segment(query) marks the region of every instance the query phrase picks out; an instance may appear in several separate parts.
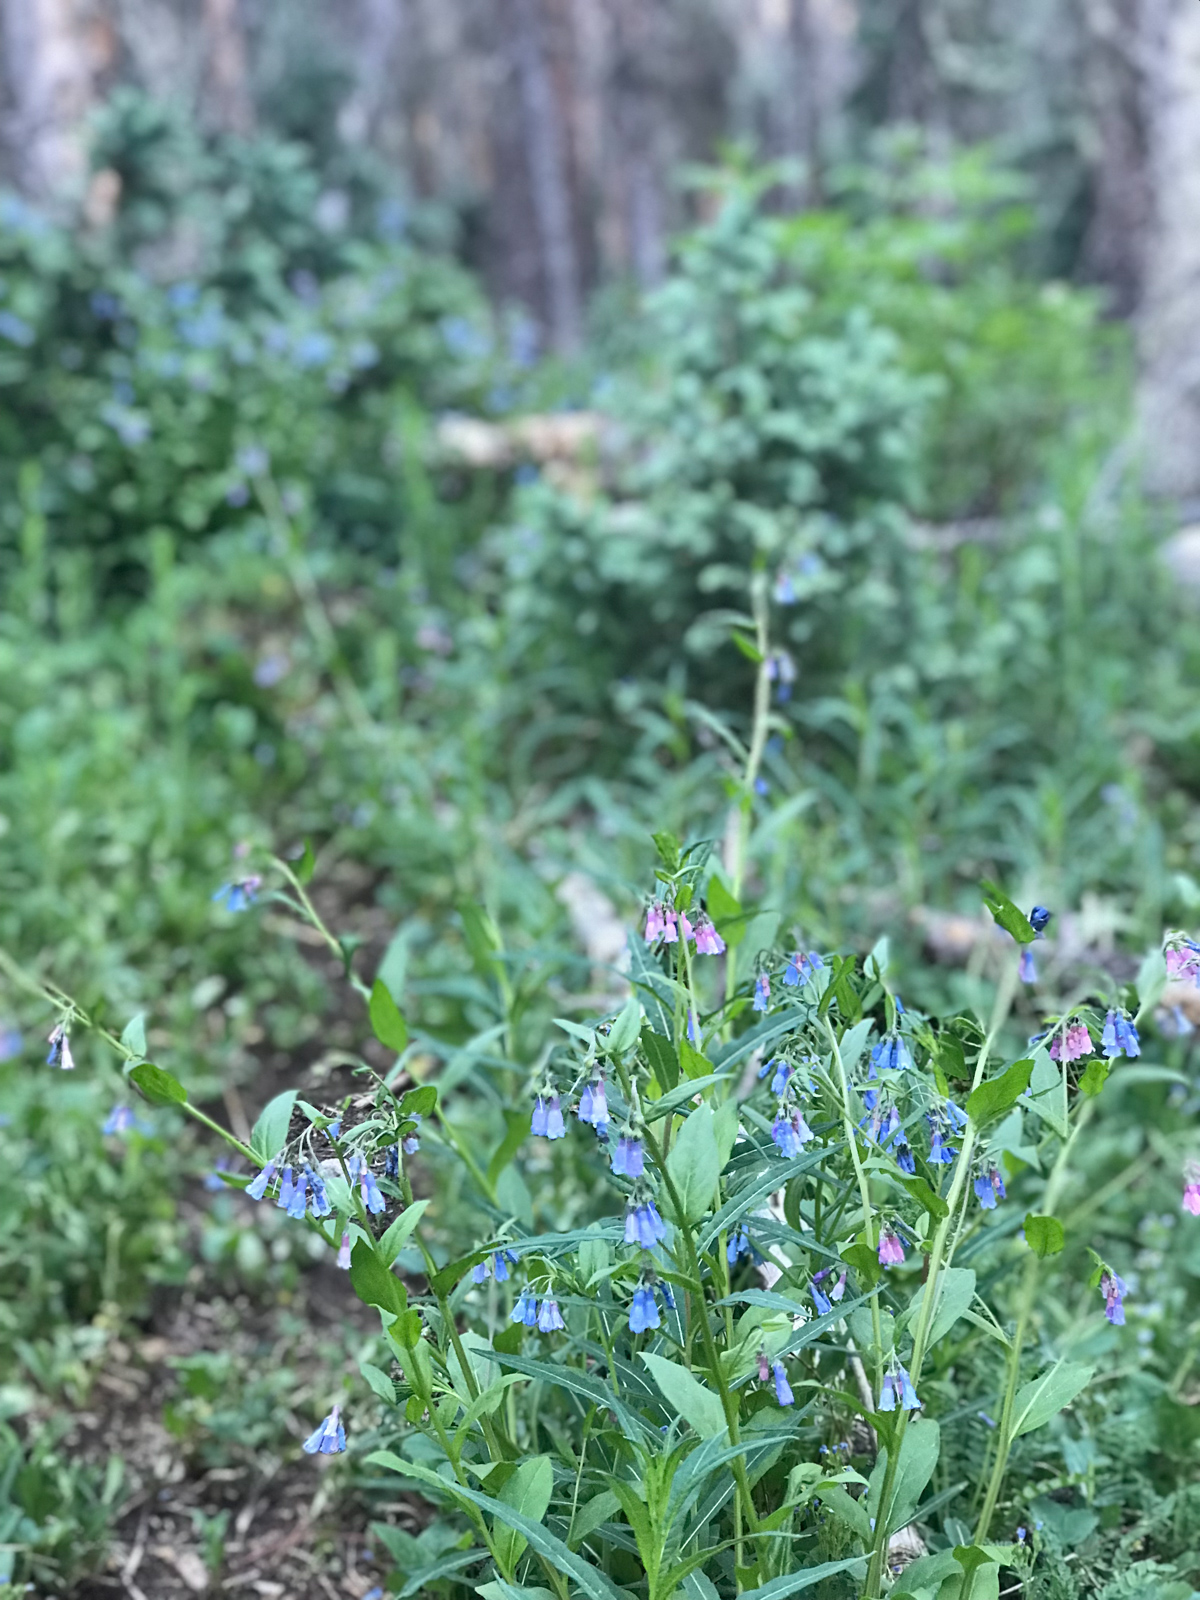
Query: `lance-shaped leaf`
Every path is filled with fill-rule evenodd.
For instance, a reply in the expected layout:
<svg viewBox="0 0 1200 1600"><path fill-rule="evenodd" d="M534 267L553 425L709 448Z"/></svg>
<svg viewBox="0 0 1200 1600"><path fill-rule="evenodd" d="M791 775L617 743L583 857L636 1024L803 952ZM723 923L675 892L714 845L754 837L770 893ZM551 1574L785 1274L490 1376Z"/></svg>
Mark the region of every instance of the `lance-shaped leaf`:
<svg viewBox="0 0 1200 1600"><path fill-rule="evenodd" d="M399 1054L405 1049L408 1041L407 1025L394 999L381 979L376 978L370 994L368 1010L372 1029L377 1039L390 1050Z"/></svg>
<svg viewBox="0 0 1200 1600"><path fill-rule="evenodd" d="M147 1061L143 1061L131 1069L128 1076L144 1099L159 1107L184 1104L187 1100L186 1090L172 1074Z"/></svg>
<svg viewBox="0 0 1200 1600"><path fill-rule="evenodd" d="M1036 934L1028 919L997 885L984 879L981 884L985 904L997 924L1008 932L1018 943L1027 944L1033 942Z"/></svg>
<svg viewBox="0 0 1200 1600"><path fill-rule="evenodd" d="M1032 1058L1014 1063L999 1076L981 1083L969 1096L966 1105L967 1114L978 1126L982 1126L1009 1109L1029 1085L1034 1065Z"/></svg>
<svg viewBox="0 0 1200 1600"><path fill-rule="evenodd" d="M1039 1377L1021 1387L1014 1398L1012 1437L1017 1438L1042 1426L1077 1397L1091 1380L1095 1369L1089 1365L1065 1361L1057 1364Z"/></svg>
<svg viewBox="0 0 1200 1600"><path fill-rule="evenodd" d="M286 1144L293 1108L297 1098L296 1090L286 1090L274 1097L266 1105L256 1121L251 1135L250 1144L252 1150L264 1163L274 1159Z"/></svg>
<svg viewBox="0 0 1200 1600"><path fill-rule="evenodd" d="M659 1389L671 1410L682 1418L704 1439L726 1433L727 1425L721 1398L683 1367L662 1357L643 1351L640 1358L649 1368Z"/></svg>

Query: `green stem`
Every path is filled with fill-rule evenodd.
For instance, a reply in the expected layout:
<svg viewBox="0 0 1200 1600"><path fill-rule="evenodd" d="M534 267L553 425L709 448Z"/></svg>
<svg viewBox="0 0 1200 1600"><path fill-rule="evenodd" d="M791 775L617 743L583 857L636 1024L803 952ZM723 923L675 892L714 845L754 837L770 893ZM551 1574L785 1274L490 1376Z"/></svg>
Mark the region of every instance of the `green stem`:
<svg viewBox="0 0 1200 1600"><path fill-rule="evenodd" d="M864 1216L864 1227L870 1248L874 1251L878 1249L878 1235L875 1227L868 1175L863 1167L857 1143L857 1131L851 1110L849 1085L835 1030L826 1015L824 1020L838 1077L844 1132L856 1174ZM870 1292L876 1395L881 1388L883 1371L882 1324L877 1285Z"/></svg>
<svg viewBox="0 0 1200 1600"><path fill-rule="evenodd" d="M755 683L751 736L741 787L727 868L733 897L740 900L749 838L750 817L755 784L760 772L768 734L770 717L770 680L768 676L769 638L769 612L765 573L755 573L751 581L752 609L755 623L756 649L760 658ZM737 951L734 945L726 951L726 1004L732 998L737 986Z"/></svg>

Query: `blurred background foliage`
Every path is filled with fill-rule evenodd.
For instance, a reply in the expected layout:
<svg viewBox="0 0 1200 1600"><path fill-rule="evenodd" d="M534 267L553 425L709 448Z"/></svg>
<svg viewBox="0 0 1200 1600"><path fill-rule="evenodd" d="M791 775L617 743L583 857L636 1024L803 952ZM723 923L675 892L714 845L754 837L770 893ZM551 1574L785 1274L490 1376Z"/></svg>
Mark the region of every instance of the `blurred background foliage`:
<svg viewBox="0 0 1200 1600"><path fill-rule="evenodd" d="M558 6L495 8L370 7L343 36L315 9L213 6L163 32L159 57L105 6L79 47L77 115L55 146L17 142L0 227L0 942L118 1030L137 1011L194 1094L237 1128L282 1083L326 1084L364 1043L335 968L282 913L233 919L210 903L241 847L291 854L313 839L322 914L361 941L360 970L382 970L487 1147L505 1095L467 1046L497 1024L497 997L460 908L478 902L495 919L516 998L515 1060L536 1061L550 1017L601 1005L661 827L719 839L726 825L727 731L745 731L753 672L728 635L763 573L789 663L750 841L750 893L808 942L863 949L890 930L913 1004L983 1007L991 969L975 916L980 875L1062 911L1045 996L1074 996L1098 966L1128 977L1145 947L1200 906L1195 600L1159 558L1176 503L1148 496L1134 418L1139 326L1127 323L1145 274L1129 225L1140 172L1105 165L1131 112L1124 65L1076 7L1033 7L991 44L977 7L864 5L848 32L828 6L782 8L824 63L806 100L772 77L771 27L673 3L647 18L614 0L592 77L583 45L558 113L529 88L565 46ZM122 1140L100 1131L121 1083L105 1051L82 1041L76 1081L37 1070L45 1018L0 977L0 1546L21 1578L62 1586L99 1564L126 1499L127 1440L63 1444L121 1340L159 1331L180 1305L245 1295L261 1317L327 1297L302 1239L200 1183L211 1156L158 1114ZM1132 1342L1097 1334L1120 1382L1054 1450L1012 1468L1043 1485L1055 1555L1036 1595L1189 1595L1200 1568L1194 1549L1196 1254L1171 1240L1176 1184L1154 1153L1196 1106L1194 1090L1149 1079L1108 1100L1078 1176L1077 1205L1096 1192L1146 1307ZM254 1376L252 1347L214 1336L177 1357L165 1428L209 1466L294 1449L287 1385ZM507 1198L565 1226L592 1203L577 1173L540 1174L535 1195L513 1167ZM314 1347L271 1333L315 1392L346 1366L353 1328ZM467 1207L456 1168L429 1157L448 1250ZM386 1543L401 1571L431 1551L394 1527ZM516 156L552 149L559 115L559 177ZM1186 1077L1186 1035L1156 1047ZM1078 133L1088 106L1108 145Z"/></svg>

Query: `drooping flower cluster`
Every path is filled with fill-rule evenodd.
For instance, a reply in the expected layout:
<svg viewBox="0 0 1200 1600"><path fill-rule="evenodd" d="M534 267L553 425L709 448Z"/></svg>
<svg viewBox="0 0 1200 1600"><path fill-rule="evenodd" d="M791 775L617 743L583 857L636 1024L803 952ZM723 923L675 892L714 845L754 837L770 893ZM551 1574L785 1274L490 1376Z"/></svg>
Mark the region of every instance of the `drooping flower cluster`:
<svg viewBox="0 0 1200 1600"><path fill-rule="evenodd" d="M1093 1043L1087 1026L1077 1019L1069 1022L1056 1034L1049 1048L1049 1053L1052 1059L1068 1064L1093 1052Z"/></svg>
<svg viewBox="0 0 1200 1600"><path fill-rule="evenodd" d="M1101 1277L1100 1288L1105 1297L1105 1315L1108 1322L1116 1326L1123 1326L1125 1322L1125 1313L1123 1299L1127 1289L1125 1282L1115 1273L1108 1269Z"/></svg>
<svg viewBox="0 0 1200 1600"><path fill-rule="evenodd" d="M576 1115L581 1122L591 1125L599 1138L603 1140L607 1138L609 1118L604 1077L600 1073L594 1080L585 1085L581 1093L576 1111Z"/></svg>
<svg viewBox="0 0 1200 1600"><path fill-rule="evenodd" d="M48 1037L49 1051L46 1058L47 1065L57 1065L63 1070L74 1070L75 1064L71 1051L68 1033L65 1024L58 1023Z"/></svg>
<svg viewBox="0 0 1200 1600"><path fill-rule="evenodd" d="M833 1267L828 1267L816 1272L810 1283L810 1290L815 1309L818 1315L830 1314L835 1303L840 1303L844 1294L847 1276L843 1270L834 1285L826 1292L821 1286L833 1273Z"/></svg>
<svg viewBox="0 0 1200 1600"><path fill-rule="evenodd" d="M791 957L786 967L783 977L783 984L788 987L805 986L825 964L821 956L817 952L804 953L797 950Z"/></svg>
<svg viewBox="0 0 1200 1600"><path fill-rule="evenodd" d="M1006 1200L1006 1190L1001 1172L997 1166L990 1165L979 1172L974 1181L974 1190L982 1208L987 1210L996 1209L997 1199Z"/></svg>
<svg viewBox="0 0 1200 1600"><path fill-rule="evenodd" d="M1200 1217L1200 1162L1190 1161L1185 1165L1182 1206L1185 1211L1194 1216Z"/></svg>
<svg viewBox="0 0 1200 1600"><path fill-rule="evenodd" d="M224 904L227 910L233 913L240 913L256 902L262 882L262 876L255 874L222 884L211 897L213 902Z"/></svg>
<svg viewBox="0 0 1200 1600"><path fill-rule="evenodd" d="M886 1268L897 1265L903 1265L905 1261L904 1243L892 1225L886 1223L880 1231L878 1245L878 1258L880 1265Z"/></svg>
<svg viewBox="0 0 1200 1600"><path fill-rule="evenodd" d="M693 923L686 911L656 900L647 908L644 937L647 946L659 941L665 944L676 944L682 937L683 943L694 942L698 954L717 955L723 953L727 946L707 913L700 912Z"/></svg>
<svg viewBox="0 0 1200 1600"><path fill-rule="evenodd" d="M536 1327L540 1332L547 1333L564 1330L565 1324L558 1303L553 1294L548 1294L540 1300L530 1288L524 1288L521 1293L511 1314L511 1321L529 1327Z"/></svg>
<svg viewBox="0 0 1200 1600"><path fill-rule="evenodd" d="M624 1176L632 1180L643 1178L645 1168L644 1149L641 1139L628 1129L618 1139L611 1155L611 1170L614 1175Z"/></svg>
<svg viewBox="0 0 1200 1600"><path fill-rule="evenodd" d="M1200 987L1200 945L1183 934L1175 934L1168 937L1164 947L1164 957L1168 979L1174 982L1192 982Z"/></svg>
<svg viewBox="0 0 1200 1600"><path fill-rule="evenodd" d="M1111 1059L1123 1054L1131 1059L1140 1056L1140 1041L1137 1028L1125 1012L1110 1009L1107 1014L1102 1033L1101 1044L1105 1056Z"/></svg>
<svg viewBox="0 0 1200 1600"><path fill-rule="evenodd" d="M506 1282L510 1276L510 1267L516 1267L519 1258L510 1250L504 1249L493 1253L490 1257L474 1265L471 1275L473 1284L481 1284L494 1274L495 1282Z"/></svg>
<svg viewBox="0 0 1200 1600"><path fill-rule="evenodd" d="M661 1296L665 1308L674 1310L675 1300L668 1284L654 1280L649 1274L643 1277L635 1290L628 1317L629 1331L636 1334L660 1327L661 1323L657 1295Z"/></svg>
<svg viewBox="0 0 1200 1600"><path fill-rule="evenodd" d="M340 1407L335 1405L328 1414L304 1443L302 1449L309 1454L331 1454L344 1452L346 1448L346 1440L344 1427L340 1419Z"/></svg>
<svg viewBox="0 0 1200 1600"><path fill-rule="evenodd" d="M666 1226L653 1199L643 1193L639 1198L635 1190L635 1197L631 1199L625 1214L624 1241L647 1250L654 1250L666 1236Z"/></svg>
<svg viewBox="0 0 1200 1600"><path fill-rule="evenodd" d="M565 1127L559 1094L548 1090L537 1095L531 1119L531 1134L553 1140L565 1137Z"/></svg>
<svg viewBox="0 0 1200 1600"><path fill-rule="evenodd" d="M908 1411L919 1409L921 1403L908 1371L893 1358L893 1362L885 1373L882 1381L879 1405L879 1410L890 1412L896 1410L898 1405L901 1410Z"/></svg>

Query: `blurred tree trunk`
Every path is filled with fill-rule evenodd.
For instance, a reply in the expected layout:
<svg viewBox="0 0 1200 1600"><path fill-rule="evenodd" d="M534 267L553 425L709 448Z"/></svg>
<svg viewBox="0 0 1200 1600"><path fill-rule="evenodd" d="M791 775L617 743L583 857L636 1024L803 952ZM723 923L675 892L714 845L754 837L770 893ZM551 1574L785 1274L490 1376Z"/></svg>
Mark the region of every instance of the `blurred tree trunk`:
<svg viewBox="0 0 1200 1600"><path fill-rule="evenodd" d="M662 279L666 260L664 211L661 174L656 156L655 111L650 73L655 54L650 37L651 18L641 0L608 0L611 26L612 60L608 87L623 194L628 262L642 287L652 287Z"/></svg>
<svg viewBox="0 0 1200 1600"><path fill-rule="evenodd" d="M356 61L355 82L351 95L339 115L339 129L344 137L355 143L374 140L390 106L400 99L396 81L403 43L412 30L407 0L362 0L355 26L354 52Z"/></svg>
<svg viewBox="0 0 1200 1600"><path fill-rule="evenodd" d="M2 11L4 65L11 110L8 141L17 182L26 192L42 198L81 187L87 169L83 125L93 94L93 74L87 33L73 0L0 0Z"/></svg>
<svg viewBox="0 0 1200 1600"><path fill-rule="evenodd" d="M574 227L566 121L560 106L552 73L543 0L506 0L505 8L522 116L524 146L545 286L551 336L558 350L577 349L582 333L582 284Z"/></svg>
<svg viewBox="0 0 1200 1600"><path fill-rule="evenodd" d="M1148 166L1152 205L1144 293L1138 320L1141 362L1140 412L1148 481L1155 493L1190 499L1200 498L1200 4L1195 0L1143 0L1141 35L1133 41L1144 70Z"/></svg>
<svg viewBox="0 0 1200 1600"><path fill-rule="evenodd" d="M254 120L252 99L250 91L245 39L238 8L238 0L203 0L203 22L207 62L207 80L208 100L214 122L222 131L247 135L252 129Z"/></svg>

